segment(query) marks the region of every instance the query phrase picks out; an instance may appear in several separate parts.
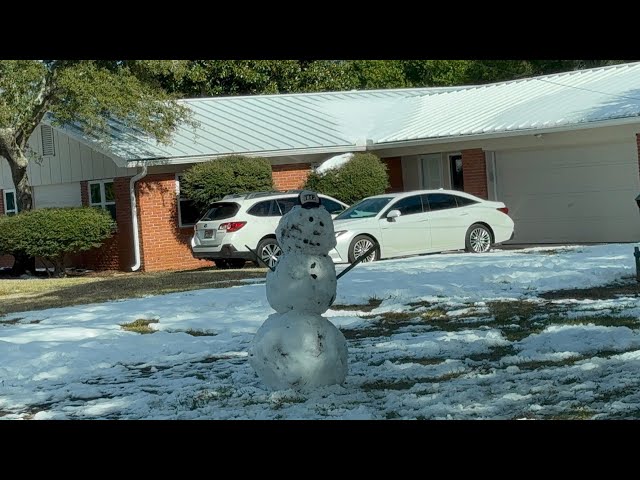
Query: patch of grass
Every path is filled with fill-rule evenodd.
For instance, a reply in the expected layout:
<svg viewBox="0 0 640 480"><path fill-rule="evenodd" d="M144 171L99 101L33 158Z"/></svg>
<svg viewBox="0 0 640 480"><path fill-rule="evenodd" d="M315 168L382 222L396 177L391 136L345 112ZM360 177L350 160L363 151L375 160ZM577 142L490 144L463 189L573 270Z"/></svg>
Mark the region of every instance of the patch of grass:
<svg viewBox="0 0 640 480"><path fill-rule="evenodd" d="M0 316L17 312L95 303L156 295L208 288L223 288L246 284L243 280L256 278L261 279L266 276L266 269L221 270L210 268L198 270L171 272L134 273L113 272L88 275L83 277L18 279L0 279Z"/></svg>
<svg viewBox="0 0 640 480"><path fill-rule="evenodd" d="M419 301L415 302L411 302L407 304L409 306L414 308L425 307L429 307L433 305L431 302L425 301Z"/></svg>
<svg viewBox="0 0 640 480"><path fill-rule="evenodd" d="M533 360L515 364L519 369L524 370L535 370L548 368L553 367L560 367L571 366L578 362L586 357L580 356L576 356L558 360L541 360L537 361Z"/></svg>
<svg viewBox="0 0 640 480"><path fill-rule="evenodd" d="M570 325L582 325L591 324L610 327L626 327L633 329L640 327L640 321L638 318L629 316L612 316L604 315L602 316L590 316L565 319L563 323Z"/></svg>
<svg viewBox="0 0 640 480"><path fill-rule="evenodd" d="M640 296L640 283L636 282L634 276L632 280L627 278L603 286L580 289L570 289L545 292L540 294L539 297L550 300L572 299L583 300L588 299L592 300L609 299L615 298L621 296L636 297Z"/></svg>
<svg viewBox="0 0 640 480"><path fill-rule="evenodd" d="M203 336L216 336L217 334L218 333L204 331L189 329L185 330L171 330L170 333L186 333L192 336L198 337Z"/></svg>
<svg viewBox="0 0 640 480"><path fill-rule="evenodd" d="M424 358L404 357L400 357L402 358L397 358L392 361L399 364L414 363L424 365L436 365L441 364L445 362L445 360L441 358Z"/></svg>
<svg viewBox="0 0 640 480"><path fill-rule="evenodd" d="M355 311L364 311L366 312L371 311L379 306L382 302L382 300L375 297L371 297L366 304L347 305L341 304L336 304L332 305L331 310Z"/></svg>
<svg viewBox="0 0 640 480"><path fill-rule="evenodd" d="M462 371L458 372L450 372L437 377L426 377L410 379L409 378L395 381L393 380L378 380L371 382L363 383L360 388L364 391L385 390L406 390L411 389L414 385L428 383L439 383L448 381L462 376L465 372Z"/></svg>
<svg viewBox="0 0 640 480"><path fill-rule="evenodd" d="M23 318L24 317L19 317L9 320L0 320L0 324L7 325L14 325L20 322Z"/></svg>
<svg viewBox="0 0 640 480"><path fill-rule="evenodd" d="M134 332L142 334L147 334L154 333L157 331L148 326L153 323L158 323L159 321L155 319L138 319L132 322L123 324L120 325L123 330L128 331Z"/></svg>
<svg viewBox="0 0 640 480"><path fill-rule="evenodd" d="M511 356L517 354L516 350L513 346L509 345L510 346L499 346L491 348L489 352L469 355L466 358L467 360L475 362L496 362L507 356Z"/></svg>

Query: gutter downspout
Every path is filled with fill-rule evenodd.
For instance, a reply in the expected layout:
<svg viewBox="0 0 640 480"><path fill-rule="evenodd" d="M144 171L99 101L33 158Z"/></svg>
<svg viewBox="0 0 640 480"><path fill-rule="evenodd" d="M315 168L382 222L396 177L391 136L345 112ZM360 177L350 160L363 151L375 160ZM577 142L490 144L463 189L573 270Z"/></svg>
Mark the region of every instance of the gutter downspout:
<svg viewBox="0 0 640 480"><path fill-rule="evenodd" d="M130 180L130 197L132 217L133 238L134 244L134 255L135 263L131 268L132 271L137 271L141 266L141 261L139 237L138 227L137 210L135 190L135 182L143 178L147 173L147 165L142 165L142 171L134 176Z"/></svg>

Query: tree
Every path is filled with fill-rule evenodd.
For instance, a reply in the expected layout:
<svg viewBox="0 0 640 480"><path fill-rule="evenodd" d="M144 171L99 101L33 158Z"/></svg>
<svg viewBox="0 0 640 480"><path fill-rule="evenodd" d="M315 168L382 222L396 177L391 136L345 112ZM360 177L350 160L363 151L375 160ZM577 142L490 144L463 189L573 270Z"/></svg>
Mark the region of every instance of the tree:
<svg viewBox="0 0 640 480"><path fill-rule="evenodd" d="M353 204L365 197L382 194L389 187L389 182L386 164L375 154L359 152L354 154L346 163L321 173L311 172L305 184L304 188L322 193L338 199L348 204Z"/></svg>
<svg viewBox="0 0 640 480"><path fill-rule="evenodd" d="M89 133L106 139L108 117L114 116L143 131L162 142L167 142L171 132L178 122L188 118L188 108L179 105L160 88L156 78L161 73L167 77L184 75L184 62L145 62L37 60L0 60L0 155L8 161L16 191L18 208L22 211L30 210L32 206L31 188L28 183L27 166L34 153L28 151L28 139L49 111L52 115L53 123L59 125L77 122Z"/></svg>
<svg viewBox="0 0 640 480"><path fill-rule="evenodd" d="M87 207L66 207L64 208L46 208L17 213L17 215L0 217L0 250L14 255L18 252L33 257L38 256L54 266L54 276L65 276L64 260L67 254L77 253L101 246L103 242L113 234L115 227L115 223L108 211L100 209Z"/></svg>
<svg viewBox="0 0 640 480"><path fill-rule="evenodd" d="M27 167L34 154L28 150L28 139L47 113L51 113L53 123L59 125L76 122L88 133L104 139L108 138L106 126L109 117L113 116L163 142L167 142L173 129L179 121L188 119L189 112L187 108L178 104L160 88L159 76L166 78L177 78L186 73L186 64L182 61L134 61L0 60L0 156L7 160L15 187L18 209L23 212L32 209L32 192L27 173ZM26 258L17 254L14 264L13 274L24 274Z"/></svg>
<svg viewBox="0 0 640 480"><path fill-rule="evenodd" d="M196 204L198 208L205 211L209 208L210 204L221 199L227 194L240 194L255 191L269 191L273 190L271 163L266 158L235 155L196 164L185 171L181 181L181 191Z"/></svg>

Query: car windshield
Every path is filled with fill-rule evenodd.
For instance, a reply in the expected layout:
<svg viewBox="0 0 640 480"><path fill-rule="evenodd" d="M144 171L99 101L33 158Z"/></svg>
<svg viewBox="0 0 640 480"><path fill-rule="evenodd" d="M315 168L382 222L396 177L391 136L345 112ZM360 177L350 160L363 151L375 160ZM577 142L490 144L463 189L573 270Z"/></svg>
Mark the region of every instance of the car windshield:
<svg viewBox="0 0 640 480"><path fill-rule="evenodd" d="M232 202L218 202L211 205L210 208L206 213L201 219L201 221L209 221L220 220L232 217L236 214L239 209L239 204Z"/></svg>
<svg viewBox="0 0 640 480"><path fill-rule="evenodd" d="M365 199L352 206L336 217L335 220L349 219L373 217L379 213L394 197L377 197L375 198L371 198Z"/></svg>

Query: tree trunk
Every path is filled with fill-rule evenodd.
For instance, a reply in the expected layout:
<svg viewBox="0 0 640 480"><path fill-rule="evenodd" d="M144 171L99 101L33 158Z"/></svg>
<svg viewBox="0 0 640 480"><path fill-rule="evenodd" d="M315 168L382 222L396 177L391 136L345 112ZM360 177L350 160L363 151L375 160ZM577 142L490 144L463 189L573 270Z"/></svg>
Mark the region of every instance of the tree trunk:
<svg viewBox="0 0 640 480"><path fill-rule="evenodd" d="M36 275L35 257L31 257L25 254L15 253L13 253L14 259L14 263L10 272L10 276L18 277L24 274L29 274Z"/></svg>
<svg viewBox="0 0 640 480"><path fill-rule="evenodd" d="M16 143L14 133L8 130L0 131L0 155L6 159L10 168L15 189L16 189L16 202L18 207L18 211L26 211L32 209L32 189L28 181L28 176L27 172L28 160L23 149Z"/></svg>
<svg viewBox="0 0 640 480"><path fill-rule="evenodd" d="M28 182L27 166L28 162L23 149L19 147L15 140L13 132L6 130L0 130L0 155L6 159L9 165L12 175L14 186L16 190L16 203L18 208L18 212L27 211L32 209L32 189ZM14 264L11 271L11 275L19 276L29 272L35 275L35 258L18 252L14 252Z"/></svg>

